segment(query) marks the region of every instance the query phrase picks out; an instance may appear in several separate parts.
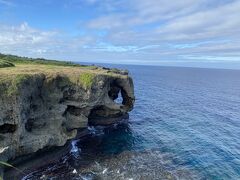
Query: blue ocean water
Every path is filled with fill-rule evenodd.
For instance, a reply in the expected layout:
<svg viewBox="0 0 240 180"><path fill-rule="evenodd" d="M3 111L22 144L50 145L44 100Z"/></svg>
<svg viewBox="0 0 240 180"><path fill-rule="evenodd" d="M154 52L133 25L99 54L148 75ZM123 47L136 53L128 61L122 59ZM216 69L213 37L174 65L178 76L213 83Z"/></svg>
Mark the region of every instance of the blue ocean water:
<svg viewBox="0 0 240 180"><path fill-rule="evenodd" d="M79 140L75 145L79 151L76 158L72 158L70 165L81 172L80 179L91 179L94 173L97 174L97 169L101 168L102 179L106 179L103 175L108 175L109 179L141 179L161 179L158 173L162 173L166 170L170 175L165 173L166 177L174 179L209 179L214 180L227 179L231 179L235 180L240 179L240 70L234 70L166 67L111 65L107 66L116 67L129 70L134 80L136 99L135 109L130 114L130 118L128 124L116 125L117 127L96 130L91 137L84 141ZM91 159L93 163L86 169L78 169L81 165L83 159ZM84 171L92 173L83 174Z"/></svg>
<svg viewBox="0 0 240 180"><path fill-rule="evenodd" d="M184 166L189 169L195 170L200 173L201 177L209 179L240 179L240 71L236 70L205 69L195 68L155 67L136 66L119 67L124 68L129 70L134 79L136 98L137 98L135 108L130 114L131 141L135 141L129 147L136 150L141 149L158 149L162 152L169 152L179 159L175 161L175 165ZM123 146L117 144L119 143L115 138L116 146L114 147Z"/></svg>

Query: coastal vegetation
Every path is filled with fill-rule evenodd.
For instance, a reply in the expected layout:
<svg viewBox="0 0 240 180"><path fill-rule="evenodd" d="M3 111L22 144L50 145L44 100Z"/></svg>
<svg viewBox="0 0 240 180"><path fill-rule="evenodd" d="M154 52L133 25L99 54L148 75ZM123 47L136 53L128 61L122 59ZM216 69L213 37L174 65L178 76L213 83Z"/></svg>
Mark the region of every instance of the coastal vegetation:
<svg viewBox="0 0 240 180"><path fill-rule="evenodd" d="M0 161L0 166L5 167L12 168L19 172L19 173L24 174L24 172L23 171L8 163L3 161ZM1 176L0 175L0 180L3 180Z"/></svg>
<svg viewBox="0 0 240 180"><path fill-rule="evenodd" d="M12 65L17 64L36 64L51 65L64 66L68 66L83 67L84 65L75 64L75 63L67 61L65 61L49 60L42 58L34 58L22 57L13 55L9 55L1 54L0 52L0 68L1 66L1 61L8 62L6 63L11 63Z"/></svg>
<svg viewBox="0 0 240 180"><path fill-rule="evenodd" d="M15 167L10 164L3 161L0 161L0 165L2 166L14 168Z"/></svg>
<svg viewBox="0 0 240 180"><path fill-rule="evenodd" d="M42 74L46 75L49 80L50 78L59 75L68 77L64 79L66 83L80 84L86 89L91 87L94 81L95 76L98 74L104 74L110 76L116 76L117 74L116 69L114 72L92 65L90 66L77 64L72 62L51 60L47 60L42 58L33 58L21 57L13 55L6 55L0 53L0 90L2 95L12 96L13 94L17 95L19 87L26 81L35 76L39 76Z"/></svg>
<svg viewBox="0 0 240 180"><path fill-rule="evenodd" d="M0 59L0 68L11 67L15 66L14 65L13 63Z"/></svg>
<svg viewBox="0 0 240 180"><path fill-rule="evenodd" d="M83 88L90 88L92 85L93 84L95 75L92 73L84 73L82 74L81 74L79 79L81 84L85 87Z"/></svg>

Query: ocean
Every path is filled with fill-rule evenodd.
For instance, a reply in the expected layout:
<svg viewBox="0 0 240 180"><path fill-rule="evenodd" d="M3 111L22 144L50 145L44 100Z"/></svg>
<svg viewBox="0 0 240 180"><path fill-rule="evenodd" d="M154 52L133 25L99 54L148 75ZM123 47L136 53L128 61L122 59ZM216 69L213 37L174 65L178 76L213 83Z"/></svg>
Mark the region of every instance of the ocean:
<svg viewBox="0 0 240 180"><path fill-rule="evenodd" d="M53 179L126 179L132 180L143 179L184 179L235 180L240 179L240 70L207 69L201 68L166 67L123 65L108 65L106 66L128 69L134 81L135 89L136 101L134 109L130 114L128 122L117 124L108 128L98 127L89 127L91 133L88 137L78 140L72 142L72 148L67 157L64 157L57 163L29 174L22 179L35 179L32 177L49 177Z"/></svg>

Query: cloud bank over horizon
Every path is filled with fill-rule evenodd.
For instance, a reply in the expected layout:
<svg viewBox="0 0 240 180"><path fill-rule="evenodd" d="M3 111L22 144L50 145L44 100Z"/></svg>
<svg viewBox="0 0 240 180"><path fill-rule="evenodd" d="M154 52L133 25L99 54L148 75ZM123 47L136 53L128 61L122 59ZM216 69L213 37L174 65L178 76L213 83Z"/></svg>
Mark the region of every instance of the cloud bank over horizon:
<svg viewBox="0 0 240 180"><path fill-rule="evenodd" d="M35 0L31 1L21 0L0 0L0 52L25 56L49 58L101 63L147 64L154 65L173 63L183 64L192 63L240 63L240 0L187 0L181 1L151 0L132 0L128 1L124 0L74 0L70 1L64 0L60 2L56 0L47 0L43 2Z"/></svg>

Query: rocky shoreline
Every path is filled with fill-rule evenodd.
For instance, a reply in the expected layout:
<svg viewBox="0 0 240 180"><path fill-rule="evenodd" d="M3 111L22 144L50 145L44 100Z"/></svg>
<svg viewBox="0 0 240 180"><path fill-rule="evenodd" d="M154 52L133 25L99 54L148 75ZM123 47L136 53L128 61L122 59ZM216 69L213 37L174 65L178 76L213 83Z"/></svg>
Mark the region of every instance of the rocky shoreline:
<svg viewBox="0 0 240 180"><path fill-rule="evenodd" d="M148 150L134 151L128 150L120 151L117 153L112 153L104 152L105 141L107 137L116 131L122 131L127 130L124 128L129 128L129 125L126 121L125 122L106 127L97 126L96 128L90 129L89 134L72 141L68 145L57 150L55 154L46 153L40 158L36 159L32 159L25 164L21 164L17 167L28 170L24 175L13 170L7 171L5 175L6 179L12 179L16 178L25 180L29 179L33 180L44 179L96 179L100 180L104 179L117 179L121 180L130 179L173 179L171 180L180 179L200 179L198 172L179 166L174 165L173 160L177 158L172 154L162 152L156 149L154 150ZM51 157L50 160L46 158ZM55 161L52 160L56 157Z"/></svg>
<svg viewBox="0 0 240 180"><path fill-rule="evenodd" d="M34 153L44 149L48 149L52 147L64 146L68 140L75 138L79 129L85 130L90 125L108 125L114 123L127 116L128 112L132 110L135 101L133 82L131 78L126 71L115 70L97 67L89 69L78 67L52 66L41 65L15 64L16 67L9 67L0 69L0 89L1 87L0 99L0 160L5 162L9 160L13 160L17 157ZM122 95L122 102L118 104L115 100ZM9 95L9 90L13 88L13 83L15 88Z"/></svg>

